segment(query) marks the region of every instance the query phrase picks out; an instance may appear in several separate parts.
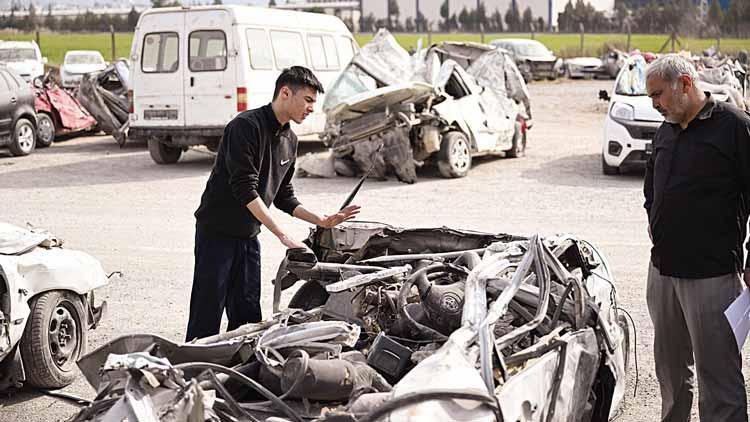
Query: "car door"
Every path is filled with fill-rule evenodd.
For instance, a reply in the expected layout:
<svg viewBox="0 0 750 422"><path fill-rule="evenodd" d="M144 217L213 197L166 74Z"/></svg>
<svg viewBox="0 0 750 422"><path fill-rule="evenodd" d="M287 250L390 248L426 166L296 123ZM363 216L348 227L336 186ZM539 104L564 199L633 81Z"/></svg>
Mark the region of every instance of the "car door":
<svg viewBox="0 0 750 422"><path fill-rule="evenodd" d="M186 66L184 58L184 49L181 45L183 38L185 12L180 12L148 15L142 21L138 40L134 40L134 58L132 78L134 112L136 119L134 126L173 127L183 126L185 122L183 81Z"/></svg>
<svg viewBox="0 0 750 422"><path fill-rule="evenodd" d="M6 138L10 135L14 109L18 100L12 90L8 80L10 76L4 69L0 71L0 138Z"/></svg>
<svg viewBox="0 0 750 422"><path fill-rule="evenodd" d="M223 126L233 118L237 111L236 100L236 70L237 57L233 34L225 32L233 28L232 18L227 10L208 10L204 11L192 11L186 16L185 29L188 38L186 46L188 65L186 69L185 103L186 125L198 127Z"/></svg>

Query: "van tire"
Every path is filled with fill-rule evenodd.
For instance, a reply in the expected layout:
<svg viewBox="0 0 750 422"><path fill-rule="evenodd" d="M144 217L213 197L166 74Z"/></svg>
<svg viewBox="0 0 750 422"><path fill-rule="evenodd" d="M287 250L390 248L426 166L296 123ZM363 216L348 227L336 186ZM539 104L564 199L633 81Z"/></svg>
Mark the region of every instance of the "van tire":
<svg viewBox="0 0 750 422"><path fill-rule="evenodd" d="M182 153L183 149L169 146L155 139L148 139L148 148L151 158L158 164L173 164L178 161Z"/></svg>
<svg viewBox="0 0 750 422"><path fill-rule="evenodd" d="M36 143L36 130L30 121L25 118L19 118L16 122L12 135L12 142L7 146L13 156L25 156L30 154L35 149Z"/></svg>
<svg viewBox="0 0 750 422"><path fill-rule="evenodd" d="M446 178L456 178L465 177L471 167L472 159L471 155L472 153L468 139L463 133L456 131L452 131L444 135L438 155L438 169L441 175Z"/></svg>

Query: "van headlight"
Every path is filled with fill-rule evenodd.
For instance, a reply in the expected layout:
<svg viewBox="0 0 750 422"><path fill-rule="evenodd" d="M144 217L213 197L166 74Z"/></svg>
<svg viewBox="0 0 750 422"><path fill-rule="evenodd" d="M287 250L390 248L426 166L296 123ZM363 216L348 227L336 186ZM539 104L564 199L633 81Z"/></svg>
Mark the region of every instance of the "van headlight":
<svg viewBox="0 0 750 422"><path fill-rule="evenodd" d="M617 103L616 101L613 105L610 111L611 117L618 120L634 120L634 109L631 105L622 103Z"/></svg>

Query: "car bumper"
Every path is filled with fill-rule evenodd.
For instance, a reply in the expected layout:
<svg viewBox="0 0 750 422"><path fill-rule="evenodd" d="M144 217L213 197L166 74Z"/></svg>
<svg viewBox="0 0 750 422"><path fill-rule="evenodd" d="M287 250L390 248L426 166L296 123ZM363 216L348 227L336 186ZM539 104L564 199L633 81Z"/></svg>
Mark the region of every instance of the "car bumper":
<svg viewBox="0 0 750 422"><path fill-rule="evenodd" d="M603 150L603 157L607 165L615 167L626 165L643 166L646 162L651 153L651 145L653 137L661 122L634 121L624 122L616 121L608 115L605 119Z"/></svg>

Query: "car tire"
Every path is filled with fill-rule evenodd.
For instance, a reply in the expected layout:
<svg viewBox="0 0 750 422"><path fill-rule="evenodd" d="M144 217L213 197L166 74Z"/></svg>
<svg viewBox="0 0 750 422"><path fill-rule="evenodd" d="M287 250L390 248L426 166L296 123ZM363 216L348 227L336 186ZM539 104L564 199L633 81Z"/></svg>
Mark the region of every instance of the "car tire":
<svg viewBox="0 0 750 422"><path fill-rule="evenodd" d="M620 168L616 166L611 166L606 163L604 156L602 156L602 168L603 174L608 175L616 175L620 173Z"/></svg>
<svg viewBox="0 0 750 422"><path fill-rule="evenodd" d="M329 295L325 288L315 281L306 281L295 293L288 304L288 308L292 308L308 310L324 305L328 299Z"/></svg>
<svg viewBox="0 0 750 422"><path fill-rule="evenodd" d="M158 164L173 164L178 161L182 153L182 149L180 148L172 147L153 139L148 139L148 148L151 158Z"/></svg>
<svg viewBox="0 0 750 422"><path fill-rule="evenodd" d="M444 135L438 155L438 169L441 175L446 178L459 178L467 175L472 163L471 150L468 139L463 133L456 131L452 131Z"/></svg>
<svg viewBox="0 0 750 422"><path fill-rule="evenodd" d="M55 138L55 127L54 122L50 115L43 113L39 113L37 116L37 139L36 146L39 148L43 148L51 146Z"/></svg>
<svg viewBox="0 0 750 422"><path fill-rule="evenodd" d="M80 356L85 355L87 339L87 316L80 296L68 291L57 290L41 293L30 301L30 313L20 345L22 359L28 383L39 388L62 388L72 383L77 375L76 362Z"/></svg>
<svg viewBox="0 0 750 422"><path fill-rule="evenodd" d="M516 158L521 157L525 155L526 143L527 139L525 133L522 133L521 124L517 121L515 124L515 129L511 149L506 151L506 157L511 158Z"/></svg>
<svg viewBox="0 0 750 422"><path fill-rule="evenodd" d="M12 140L8 147L12 155L17 156L25 156L30 154L34 149L36 145L36 133L32 124L27 118L19 118L16 122L12 136Z"/></svg>

